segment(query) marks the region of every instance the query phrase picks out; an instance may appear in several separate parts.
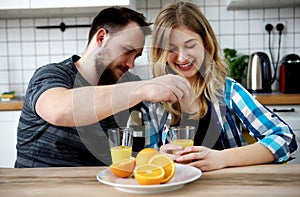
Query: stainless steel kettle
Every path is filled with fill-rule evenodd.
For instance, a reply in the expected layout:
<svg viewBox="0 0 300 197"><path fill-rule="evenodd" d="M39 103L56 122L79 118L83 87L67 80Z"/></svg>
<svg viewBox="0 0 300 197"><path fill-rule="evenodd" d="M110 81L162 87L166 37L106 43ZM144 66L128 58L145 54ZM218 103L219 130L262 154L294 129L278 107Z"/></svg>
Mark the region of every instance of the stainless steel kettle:
<svg viewBox="0 0 300 197"><path fill-rule="evenodd" d="M247 70L247 76L246 89L251 93L270 93L272 92L271 83L272 85L272 80L271 65L270 60L267 54L263 52L256 52L250 55Z"/></svg>

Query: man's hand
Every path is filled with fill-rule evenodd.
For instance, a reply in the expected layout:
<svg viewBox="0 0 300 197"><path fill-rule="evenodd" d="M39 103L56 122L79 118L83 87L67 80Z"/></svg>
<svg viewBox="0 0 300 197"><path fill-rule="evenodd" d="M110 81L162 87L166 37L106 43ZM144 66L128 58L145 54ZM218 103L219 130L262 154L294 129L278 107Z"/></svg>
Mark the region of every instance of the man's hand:
<svg viewBox="0 0 300 197"><path fill-rule="evenodd" d="M138 91L142 94L143 100L155 102L169 102L174 103L182 100L189 97L190 91L191 86L187 79L181 76L177 75L167 74L169 75L166 75L149 80L144 81L142 85L137 87Z"/></svg>

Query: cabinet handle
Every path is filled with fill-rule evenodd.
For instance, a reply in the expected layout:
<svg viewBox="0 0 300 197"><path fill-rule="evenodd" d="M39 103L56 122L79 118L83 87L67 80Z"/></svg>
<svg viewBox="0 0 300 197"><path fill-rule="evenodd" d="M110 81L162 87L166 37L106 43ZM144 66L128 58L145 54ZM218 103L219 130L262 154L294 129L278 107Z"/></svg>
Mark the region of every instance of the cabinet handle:
<svg viewBox="0 0 300 197"><path fill-rule="evenodd" d="M296 110L294 108L288 109L278 109L274 108L273 111L274 112L293 112Z"/></svg>

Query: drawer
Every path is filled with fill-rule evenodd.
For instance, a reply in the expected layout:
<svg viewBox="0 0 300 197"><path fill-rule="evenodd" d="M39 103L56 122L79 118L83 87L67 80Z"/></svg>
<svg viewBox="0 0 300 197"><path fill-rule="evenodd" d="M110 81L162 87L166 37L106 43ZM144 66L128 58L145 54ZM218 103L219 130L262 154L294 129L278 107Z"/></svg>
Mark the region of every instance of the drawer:
<svg viewBox="0 0 300 197"><path fill-rule="evenodd" d="M267 105L267 106L270 110L274 112L282 119L294 130L300 130L300 105Z"/></svg>

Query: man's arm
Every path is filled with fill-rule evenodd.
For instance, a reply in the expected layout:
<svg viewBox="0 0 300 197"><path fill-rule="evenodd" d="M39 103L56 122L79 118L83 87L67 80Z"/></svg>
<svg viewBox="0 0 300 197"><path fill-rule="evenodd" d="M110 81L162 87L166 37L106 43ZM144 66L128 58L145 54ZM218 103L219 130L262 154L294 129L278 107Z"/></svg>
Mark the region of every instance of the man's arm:
<svg viewBox="0 0 300 197"><path fill-rule="evenodd" d="M162 102L169 102L173 103L189 96L190 86L189 82L183 77L175 75L167 75L149 80L124 83L106 86L94 86L71 89L59 88L60 87L50 89L41 94L36 103L36 111L43 119L52 124L59 126L82 126L94 123L116 113L129 108L143 101Z"/></svg>

